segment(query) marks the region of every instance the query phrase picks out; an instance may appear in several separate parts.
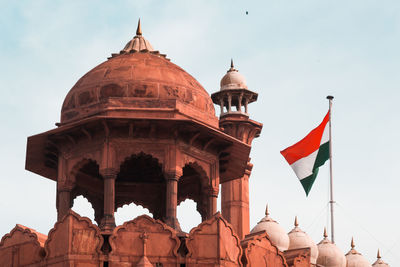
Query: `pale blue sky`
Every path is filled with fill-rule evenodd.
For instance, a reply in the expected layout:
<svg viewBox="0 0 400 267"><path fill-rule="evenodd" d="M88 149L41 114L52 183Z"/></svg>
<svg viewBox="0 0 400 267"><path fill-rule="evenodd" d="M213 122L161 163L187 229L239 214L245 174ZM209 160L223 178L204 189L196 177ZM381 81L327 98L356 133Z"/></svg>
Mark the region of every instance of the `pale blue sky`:
<svg viewBox="0 0 400 267"><path fill-rule="evenodd" d="M197 79L209 93L219 90L219 82L229 66L230 57L234 59L236 67L246 77L249 89L259 93L258 102L249 106L251 118L265 124L261 136L253 142L252 159L254 167L250 180L251 220L252 227L262 218L267 201L270 206L271 215L288 231L292 230L294 215L299 217L300 226L310 234L316 243L321 240L323 228L327 221L328 179L328 164L322 168L308 199L296 177L279 152L302 138L321 121L328 108L326 94L335 95L333 115L333 143L336 210L336 239L338 245L345 254L350 248L350 238L354 236L357 249L371 262L375 261L376 250L380 248L384 259L394 266L400 261L400 237L399 222L400 186L397 157L400 146L396 140L400 135L398 102L400 82L400 5L399 1L377 0L330 1L326 0L222 1L4 1L0 3L0 100L1 127L0 136L0 210L2 214L0 222L0 236L10 231L16 223L24 224L46 234L55 223L55 183L24 170L26 137L54 128L54 123L59 121L61 105L66 94L79 78L113 53L118 52L135 33L137 21L141 17L144 37L150 41L155 49L159 50ZM193 217L191 211L181 211L179 216L188 229L197 223L184 218Z"/></svg>

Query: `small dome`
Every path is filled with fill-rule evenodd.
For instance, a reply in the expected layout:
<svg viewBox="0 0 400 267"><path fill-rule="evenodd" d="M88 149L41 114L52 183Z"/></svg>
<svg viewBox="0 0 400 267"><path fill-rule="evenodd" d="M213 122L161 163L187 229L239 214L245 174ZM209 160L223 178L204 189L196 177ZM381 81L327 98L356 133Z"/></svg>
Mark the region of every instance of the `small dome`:
<svg viewBox="0 0 400 267"><path fill-rule="evenodd" d="M288 249L289 245L289 238L287 234L283 228L274 220L269 216L268 208L268 204L266 210L265 214L266 216L252 229L250 233L256 233L262 231L266 231L267 235L268 235L272 244L276 246L280 251L284 251Z"/></svg>
<svg viewBox="0 0 400 267"><path fill-rule="evenodd" d="M371 264L358 252L353 248L355 247L353 238L352 237L351 245L351 249L346 255L346 259L347 263L346 267L371 267Z"/></svg>
<svg viewBox="0 0 400 267"><path fill-rule="evenodd" d="M311 250L311 260L310 260L312 264L316 264L318 256L318 248L316 244L314 242L305 232L301 230L298 226L297 216L296 215L294 226L295 224L295 228L288 233L289 239L290 241L289 246L289 250L295 249L306 248L310 248Z"/></svg>
<svg viewBox="0 0 400 267"><path fill-rule="evenodd" d="M382 260L380 255L380 251L378 250L377 256L377 260L372 264L372 267L390 267L389 264L386 263Z"/></svg>
<svg viewBox="0 0 400 267"><path fill-rule="evenodd" d="M324 239L317 245L318 249L318 253L317 264L321 265L325 267L346 267L346 259L343 252L334 244L327 238L326 227L324 230Z"/></svg>
<svg viewBox="0 0 400 267"><path fill-rule="evenodd" d="M248 89L246 83L244 76L239 73L237 69L235 69L233 64L233 60L231 60L231 66L230 68L225 75L221 80L220 84L221 90L238 89Z"/></svg>

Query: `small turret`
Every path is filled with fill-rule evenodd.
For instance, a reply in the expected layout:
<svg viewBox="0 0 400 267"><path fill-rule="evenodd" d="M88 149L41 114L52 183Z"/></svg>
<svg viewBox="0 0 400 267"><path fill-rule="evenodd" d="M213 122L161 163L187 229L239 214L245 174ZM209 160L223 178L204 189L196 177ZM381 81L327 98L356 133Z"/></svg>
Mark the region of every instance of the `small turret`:
<svg viewBox="0 0 400 267"><path fill-rule="evenodd" d="M220 117L227 115L236 114L240 114L248 116L248 104L257 101L258 94L249 90L248 89L244 76L239 73L237 69L235 69L232 59L230 68L225 75L221 80L220 85L220 91L215 93L211 96L214 103L220 106L221 110ZM235 111L234 106L236 109Z"/></svg>
<svg viewBox="0 0 400 267"><path fill-rule="evenodd" d="M211 97L214 103L220 106L220 127L228 134L250 145L253 139L259 136L262 126L262 124L249 119L248 104L257 101L258 94L249 90L248 89L244 76L239 73L237 69L234 68L233 60L231 60L230 68L221 80L220 85L220 91L212 94Z"/></svg>
<svg viewBox="0 0 400 267"><path fill-rule="evenodd" d="M248 104L257 100L257 93L248 90L245 79L235 68L232 59L231 61L230 68L221 80L219 91L211 95L212 102L219 105L221 110L219 122L220 129L227 134L250 146L254 138L260 135L262 127L261 123L249 119L248 108ZM236 232L241 239L250 232L249 210L248 181L253 166L250 162L250 157L243 175L239 180L222 183L221 188L221 207L222 215L233 225ZM224 163L224 159L220 157L220 169L225 168Z"/></svg>

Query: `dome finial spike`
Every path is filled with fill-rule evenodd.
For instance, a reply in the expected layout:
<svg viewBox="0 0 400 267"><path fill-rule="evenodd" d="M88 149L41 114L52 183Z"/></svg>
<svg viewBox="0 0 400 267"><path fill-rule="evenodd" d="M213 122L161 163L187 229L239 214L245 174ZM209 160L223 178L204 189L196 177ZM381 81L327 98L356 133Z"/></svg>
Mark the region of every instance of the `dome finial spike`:
<svg viewBox="0 0 400 267"><path fill-rule="evenodd" d="M298 227L299 223L298 225L298 220L297 216L295 216L295 220L294 223L295 227Z"/></svg>
<svg viewBox="0 0 400 267"><path fill-rule="evenodd" d="M381 258L380 251L378 248L377 254L377 258L380 259Z"/></svg>
<svg viewBox="0 0 400 267"><path fill-rule="evenodd" d="M328 236L326 227L324 227L324 235L323 233L324 238L327 238Z"/></svg>
<svg viewBox="0 0 400 267"><path fill-rule="evenodd" d="M352 236L351 243L351 247L353 250L355 246L354 242L354 239Z"/></svg>
<svg viewBox="0 0 400 267"><path fill-rule="evenodd" d="M141 24L140 18L139 17L137 29L136 31L136 35L138 36L141 36L142 35Z"/></svg>
<svg viewBox="0 0 400 267"><path fill-rule="evenodd" d="M231 57L231 67L233 70L234 66L233 59Z"/></svg>
<svg viewBox="0 0 400 267"><path fill-rule="evenodd" d="M268 216L269 214L269 208L267 203L266 206L265 215Z"/></svg>

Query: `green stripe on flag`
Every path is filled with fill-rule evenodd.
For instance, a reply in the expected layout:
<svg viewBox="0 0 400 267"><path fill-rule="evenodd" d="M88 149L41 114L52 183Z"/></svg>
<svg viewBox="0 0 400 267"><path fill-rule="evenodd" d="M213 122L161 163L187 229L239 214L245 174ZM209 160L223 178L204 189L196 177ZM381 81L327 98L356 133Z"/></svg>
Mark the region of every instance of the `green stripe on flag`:
<svg viewBox="0 0 400 267"><path fill-rule="evenodd" d="M321 167L329 158L329 142L326 142L320 146L313 169L313 174L301 180L300 181L306 193L307 197L315 180L317 176L320 165Z"/></svg>
<svg viewBox="0 0 400 267"><path fill-rule="evenodd" d="M329 141L320 146L316 159L314 164L313 169L314 170L318 168L324 164L329 158Z"/></svg>
<svg viewBox="0 0 400 267"><path fill-rule="evenodd" d="M306 193L306 195L307 197L315 180L318 173L318 168L314 170L313 174L301 180L300 181Z"/></svg>

